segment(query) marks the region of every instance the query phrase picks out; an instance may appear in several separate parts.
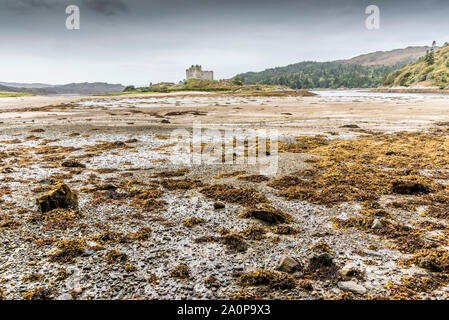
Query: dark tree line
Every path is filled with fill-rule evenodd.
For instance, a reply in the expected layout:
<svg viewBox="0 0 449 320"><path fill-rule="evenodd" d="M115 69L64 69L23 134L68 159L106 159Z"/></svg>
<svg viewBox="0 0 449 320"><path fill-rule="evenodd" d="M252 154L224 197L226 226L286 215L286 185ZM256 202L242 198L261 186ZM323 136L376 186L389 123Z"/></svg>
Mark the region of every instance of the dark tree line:
<svg viewBox="0 0 449 320"><path fill-rule="evenodd" d="M279 67L259 72L250 72L238 75L239 78L244 78L247 84L259 83L263 84L284 85L294 89L331 88L363 88L376 87L382 84L383 79L391 72L401 67L403 65L387 66L377 66L369 67L360 65L337 62L302 62L284 67Z"/></svg>

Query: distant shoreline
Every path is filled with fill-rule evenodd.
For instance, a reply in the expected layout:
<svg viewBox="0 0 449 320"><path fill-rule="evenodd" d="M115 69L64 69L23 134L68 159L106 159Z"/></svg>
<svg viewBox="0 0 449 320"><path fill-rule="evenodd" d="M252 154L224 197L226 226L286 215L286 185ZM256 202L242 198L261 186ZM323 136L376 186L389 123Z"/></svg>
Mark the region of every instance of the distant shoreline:
<svg viewBox="0 0 449 320"><path fill-rule="evenodd" d="M369 89L370 92L385 93L430 93L445 94L449 94L449 90L447 89L435 89L415 88L404 88L400 89L386 88L372 88L374 89Z"/></svg>

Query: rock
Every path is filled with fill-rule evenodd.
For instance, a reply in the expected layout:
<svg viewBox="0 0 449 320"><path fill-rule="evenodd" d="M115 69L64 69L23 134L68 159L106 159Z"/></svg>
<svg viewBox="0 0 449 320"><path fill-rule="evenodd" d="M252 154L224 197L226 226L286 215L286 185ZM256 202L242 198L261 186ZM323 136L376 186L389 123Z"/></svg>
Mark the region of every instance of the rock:
<svg viewBox="0 0 449 320"><path fill-rule="evenodd" d="M77 161L73 160L68 160L61 163L61 166L69 168L86 168L86 165L83 164Z"/></svg>
<svg viewBox="0 0 449 320"><path fill-rule="evenodd" d="M271 224L283 223L287 221L287 217L281 212L277 210L274 210L262 208L263 209L249 209L246 213L245 215L268 223Z"/></svg>
<svg viewBox="0 0 449 320"><path fill-rule="evenodd" d="M427 186L421 183L412 181L394 181L392 184L392 189L393 193L400 194L408 194L408 195L420 193L430 193L430 188Z"/></svg>
<svg viewBox="0 0 449 320"><path fill-rule="evenodd" d="M362 295L366 293L367 292L366 288L361 285L360 285L353 281L341 281L337 284L340 289L344 291L348 291L354 293Z"/></svg>
<svg viewBox="0 0 449 320"><path fill-rule="evenodd" d="M215 202L214 205L214 209L222 209L226 207L224 203L220 202Z"/></svg>
<svg viewBox="0 0 449 320"><path fill-rule="evenodd" d="M160 122L164 124L168 124L171 122L169 120L165 119Z"/></svg>
<svg viewBox="0 0 449 320"><path fill-rule="evenodd" d="M364 253L368 255L380 257L383 257L383 255L375 251L366 249L362 251L364 252Z"/></svg>
<svg viewBox="0 0 449 320"><path fill-rule="evenodd" d="M80 294L84 291L83 290L82 288L76 288L72 289L72 292L76 294Z"/></svg>
<svg viewBox="0 0 449 320"><path fill-rule="evenodd" d="M371 228L374 229L381 229L383 226L382 222L378 219L375 219L373 223Z"/></svg>
<svg viewBox="0 0 449 320"><path fill-rule="evenodd" d="M353 276L354 276L361 272L351 264L346 264L340 271L340 273L344 276L352 277Z"/></svg>
<svg viewBox="0 0 449 320"><path fill-rule="evenodd" d="M309 262L309 268L312 269L318 269L324 267L331 267L335 265L333 261L333 259L331 255L327 253L322 254L318 255L312 257Z"/></svg>
<svg viewBox="0 0 449 320"><path fill-rule="evenodd" d="M63 184L58 184L55 189L45 194L37 199L37 203L39 210L43 213L59 208L78 210L78 195L70 189L67 185Z"/></svg>
<svg viewBox="0 0 449 320"><path fill-rule="evenodd" d="M65 293L60 295L55 299L60 300L73 300L73 299L72 295L68 293Z"/></svg>
<svg viewBox="0 0 449 320"><path fill-rule="evenodd" d="M14 171L14 169L10 167L3 167L5 168L0 168L0 172L3 173L13 173Z"/></svg>
<svg viewBox="0 0 449 320"><path fill-rule="evenodd" d="M358 125L354 124L346 124L348 125L344 125L339 128L348 128L355 129L360 128Z"/></svg>
<svg viewBox="0 0 449 320"><path fill-rule="evenodd" d="M49 179L43 179L38 182L40 184L49 185L53 185L54 183L54 181Z"/></svg>
<svg viewBox="0 0 449 320"><path fill-rule="evenodd" d="M293 271L299 267L300 265L296 260L289 256L283 256L281 259L279 264L276 270L283 272L289 273Z"/></svg>

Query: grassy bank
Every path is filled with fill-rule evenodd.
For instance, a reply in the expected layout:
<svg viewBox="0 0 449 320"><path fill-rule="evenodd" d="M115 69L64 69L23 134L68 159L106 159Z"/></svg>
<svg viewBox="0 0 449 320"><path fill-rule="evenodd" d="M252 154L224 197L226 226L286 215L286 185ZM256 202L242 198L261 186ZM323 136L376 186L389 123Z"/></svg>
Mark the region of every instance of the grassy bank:
<svg viewBox="0 0 449 320"><path fill-rule="evenodd" d="M9 97L15 97L30 96L34 96L33 94L24 92L0 92L0 98Z"/></svg>
<svg viewBox="0 0 449 320"><path fill-rule="evenodd" d="M151 94L162 93L185 92L192 92L229 93L243 95L292 95L311 96L315 94L303 90L299 91L292 90L285 86L277 85L255 84L243 84L243 81L238 79L220 80L215 80L211 81L207 80L190 79L178 84L164 82L146 87L136 88L132 86L126 88L124 92L108 94L107 96L117 96L131 94Z"/></svg>
<svg viewBox="0 0 449 320"><path fill-rule="evenodd" d="M417 89L409 88L377 88L375 89L371 89L370 92L387 93L428 93L445 94L449 94L449 90L447 89L437 89L415 88Z"/></svg>

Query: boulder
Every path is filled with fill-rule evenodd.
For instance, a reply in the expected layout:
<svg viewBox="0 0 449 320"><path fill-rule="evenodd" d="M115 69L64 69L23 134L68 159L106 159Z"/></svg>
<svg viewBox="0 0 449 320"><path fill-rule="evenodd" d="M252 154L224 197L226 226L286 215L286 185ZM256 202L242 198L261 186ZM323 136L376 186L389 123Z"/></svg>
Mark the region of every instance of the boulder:
<svg viewBox="0 0 449 320"><path fill-rule="evenodd" d="M52 210L60 208L65 209L69 209L78 210L78 195L70 189L67 185L63 184L59 184L52 190L37 199L37 203L39 210L43 213L48 212Z"/></svg>

